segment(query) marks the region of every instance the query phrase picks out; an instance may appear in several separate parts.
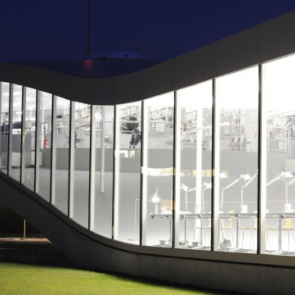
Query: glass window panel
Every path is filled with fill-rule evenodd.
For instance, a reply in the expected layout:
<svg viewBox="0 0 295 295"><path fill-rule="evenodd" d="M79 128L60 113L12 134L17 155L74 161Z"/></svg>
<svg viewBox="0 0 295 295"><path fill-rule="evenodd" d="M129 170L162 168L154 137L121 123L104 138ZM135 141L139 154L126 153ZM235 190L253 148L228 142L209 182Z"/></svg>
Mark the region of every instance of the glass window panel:
<svg viewBox="0 0 295 295"><path fill-rule="evenodd" d="M294 228L295 190L295 163L294 159L295 143L294 139L295 131L295 106L294 102L295 92L295 54L287 57L267 63L263 67L263 98L265 102L265 107L264 111L266 115L266 135L264 134L266 141L266 150L261 152L266 152L266 167L262 167L266 178L266 201L265 208L267 213L265 239L266 253L273 254L289 255L295 251L295 241L293 238L292 228ZM289 218L282 218L281 212L287 214ZM280 223L282 228L280 230Z"/></svg>
<svg viewBox="0 0 295 295"><path fill-rule="evenodd" d="M190 249L211 250L211 194L212 160L212 81L208 81L179 91L177 92L178 106L180 109L180 175L180 192L179 207L180 211L179 222L179 245L175 246ZM185 215L185 219L181 218Z"/></svg>
<svg viewBox="0 0 295 295"><path fill-rule="evenodd" d="M139 244L139 223L140 201L140 179L141 151L141 143L140 139L141 129L141 101L128 104L120 105L117 106L116 115L116 142L115 153L116 157L115 190L115 239L125 242Z"/></svg>
<svg viewBox="0 0 295 295"><path fill-rule="evenodd" d="M255 252L257 248L257 198L258 138L258 66L216 79L216 97L220 105L219 113L220 119L220 148L219 152L220 162L219 181L220 185L219 200L219 222L220 226L219 231L219 245L221 251L227 251L232 250L244 252Z"/></svg>
<svg viewBox="0 0 295 295"><path fill-rule="evenodd" d="M94 213L94 226L93 231L103 236L110 238L112 237L112 203L113 181L113 139L114 117L114 106L94 106L95 110L95 146L96 144L95 154L96 160L95 179Z"/></svg>
<svg viewBox="0 0 295 295"><path fill-rule="evenodd" d="M35 134L36 124L35 126L36 120L36 90L31 88L26 88L25 104L26 104L25 122L24 135L23 133L24 154L21 156L25 157L23 171L24 174L22 178L23 184L29 188L29 189L34 190L34 184L35 168L34 170L35 162Z"/></svg>
<svg viewBox="0 0 295 295"><path fill-rule="evenodd" d="M16 180L20 182L20 176L21 154L21 141L22 119L22 86L13 84L13 91L12 96L13 94L12 102L13 100L12 113L12 129L11 152L10 164L11 166L10 176Z"/></svg>
<svg viewBox="0 0 295 295"><path fill-rule="evenodd" d="M74 102L74 124L73 128L74 140L73 154L74 160L73 187L73 219L84 227L88 227L88 217L89 195L89 171L90 143L90 105L78 102Z"/></svg>
<svg viewBox="0 0 295 295"><path fill-rule="evenodd" d="M39 142L40 145L39 156L40 161L39 166L39 190L37 193L42 196L45 200L49 201L50 199L51 175L50 177L51 163L51 140L52 124L51 119L52 121L52 94L44 92L40 92L40 107L39 112L40 124L39 129L40 127Z"/></svg>
<svg viewBox="0 0 295 295"><path fill-rule="evenodd" d="M144 158L145 156L143 169L144 175L144 192L145 219L143 231L143 245L163 247L171 247L172 229L172 214L173 206L172 202L173 188L173 169L174 117L174 94L171 92L166 94L151 98L144 101L145 115L145 121L146 123L144 127L145 137Z"/></svg>
<svg viewBox="0 0 295 295"><path fill-rule="evenodd" d="M56 97L56 124L54 132L55 132L55 151L56 159L55 168L56 166L55 175L55 187L53 187L54 193L54 197L52 201L55 206L64 213L67 214L68 210L68 192L69 170L69 152L70 116L70 101L60 97Z"/></svg>
<svg viewBox="0 0 295 295"><path fill-rule="evenodd" d="M9 124L9 83L2 82L1 105L1 154L0 171L6 174L7 174L7 170L8 150L8 144Z"/></svg>

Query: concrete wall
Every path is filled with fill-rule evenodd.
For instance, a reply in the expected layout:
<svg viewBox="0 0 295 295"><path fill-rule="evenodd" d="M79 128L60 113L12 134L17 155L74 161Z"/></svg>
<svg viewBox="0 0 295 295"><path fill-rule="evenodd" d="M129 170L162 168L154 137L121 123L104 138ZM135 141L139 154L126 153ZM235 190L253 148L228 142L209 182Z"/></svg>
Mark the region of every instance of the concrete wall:
<svg viewBox="0 0 295 295"><path fill-rule="evenodd" d="M295 267L287 265L288 257L279 257L279 261L268 255L260 255L225 253L216 253L205 251L185 251L177 249L165 249L149 247L141 247L125 244L107 239L90 232L78 225L45 201L21 185L1 174L0 179L0 201L5 203L40 231L58 247L76 264L81 268L107 272L113 272L130 275L136 277L143 277L176 284L189 285L217 290L229 290L249 294L292 294L295 287ZM273 266L271 262L279 262L286 263L286 266ZM260 260L258 256L264 256ZM223 260L226 256L228 261ZM212 259L203 258L207 256Z"/></svg>

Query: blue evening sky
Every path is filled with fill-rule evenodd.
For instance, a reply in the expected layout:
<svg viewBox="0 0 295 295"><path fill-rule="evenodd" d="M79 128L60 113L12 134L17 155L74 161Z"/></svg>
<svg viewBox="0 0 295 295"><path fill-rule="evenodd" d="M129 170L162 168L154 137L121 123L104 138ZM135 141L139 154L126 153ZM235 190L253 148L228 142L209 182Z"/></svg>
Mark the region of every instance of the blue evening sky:
<svg viewBox="0 0 295 295"><path fill-rule="evenodd" d="M166 60L271 19L289 12L295 9L295 1L291 0L169 0L91 0L91 53L119 50L129 50L145 56L150 60L157 61ZM87 19L87 10L88 0L0 0L0 61L62 60L69 60L86 53Z"/></svg>

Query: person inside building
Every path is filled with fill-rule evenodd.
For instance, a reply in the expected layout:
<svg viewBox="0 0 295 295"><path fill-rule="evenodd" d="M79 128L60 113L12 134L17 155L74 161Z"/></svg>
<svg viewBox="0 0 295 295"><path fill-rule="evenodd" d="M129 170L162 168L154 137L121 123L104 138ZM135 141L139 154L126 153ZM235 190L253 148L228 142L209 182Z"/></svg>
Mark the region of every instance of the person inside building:
<svg viewBox="0 0 295 295"><path fill-rule="evenodd" d="M131 137L130 144L129 148L135 148L135 147L138 143L140 140L140 134L138 128L139 124L136 122L132 123L128 123L128 126L129 130L133 130L131 132ZM136 121L137 119L136 117L132 117L128 120Z"/></svg>
<svg viewBox="0 0 295 295"><path fill-rule="evenodd" d="M286 120L285 129L286 127L286 130L290 133L287 135L293 136L293 121L291 117L287 117Z"/></svg>
<svg viewBox="0 0 295 295"><path fill-rule="evenodd" d="M9 130L9 115L10 114L6 113L3 119L3 123L1 129L2 134L8 134Z"/></svg>

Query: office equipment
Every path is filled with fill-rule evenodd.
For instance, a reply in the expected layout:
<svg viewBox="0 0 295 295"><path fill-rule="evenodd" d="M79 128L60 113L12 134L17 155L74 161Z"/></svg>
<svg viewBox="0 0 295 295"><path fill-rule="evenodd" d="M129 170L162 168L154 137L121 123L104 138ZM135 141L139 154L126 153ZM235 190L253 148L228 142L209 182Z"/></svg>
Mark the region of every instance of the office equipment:
<svg viewBox="0 0 295 295"><path fill-rule="evenodd" d="M254 179L258 174L258 170L251 178L249 174L243 175L243 179L246 180L250 180L247 183L241 186L241 208L242 210L244 205L243 198L243 194L244 190ZM244 212L242 213L246 213L248 212Z"/></svg>
<svg viewBox="0 0 295 295"><path fill-rule="evenodd" d="M228 189L238 182L242 179L244 180L248 180L250 179L250 175L248 174L244 175L242 175L237 179L231 183L227 186L226 187L222 187L221 197L221 201L220 210L222 210L224 202L224 191Z"/></svg>

